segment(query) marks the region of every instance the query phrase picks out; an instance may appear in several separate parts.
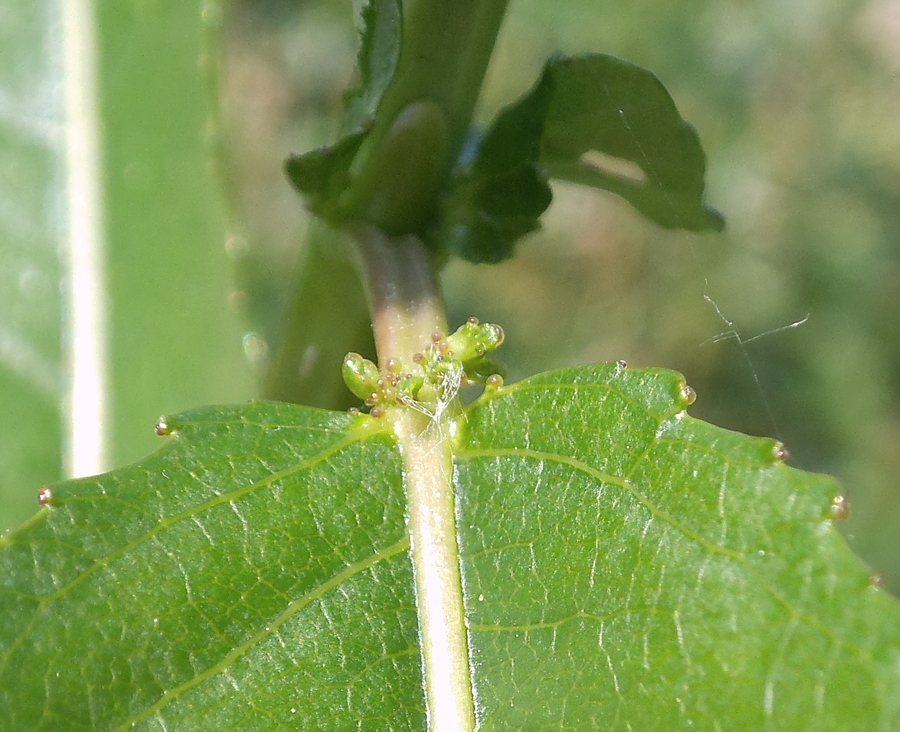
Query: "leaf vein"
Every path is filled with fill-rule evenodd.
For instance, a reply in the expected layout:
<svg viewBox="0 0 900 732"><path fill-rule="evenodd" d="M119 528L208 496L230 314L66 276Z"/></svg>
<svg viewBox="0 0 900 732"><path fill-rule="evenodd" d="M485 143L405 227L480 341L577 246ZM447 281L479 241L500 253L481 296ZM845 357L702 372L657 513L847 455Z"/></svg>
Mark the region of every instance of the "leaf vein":
<svg viewBox="0 0 900 732"><path fill-rule="evenodd" d="M362 560L347 566L340 572L310 591L290 602L283 611L252 636L231 650L216 664L170 690L165 691L156 702L141 712L125 719L113 732L124 732L149 717L159 713L162 709L205 681L221 673L226 673L230 666L266 639L276 633L286 622L303 609L322 598L330 591L339 587L345 582L357 575L370 570L380 562L387 561L409 549L409 537L405 536L392 545Z"/></svg>
<svg viewBox="0 0 900 732"><path fill-rule="evenodd" d="M791 619L799 620L836 643L851 649L862 661L871 662L871 653L857 644L846 643L830 625L797 609L786 596L771 584L749 562L744 552L721 546L697 533L654 504L627 479L600 471L574 458L532 449L514 448L478 448L468 447L455 454L456 459L467 460L481 457L527 459L551 462L567 466L601 483L607 483L617 486L630 494L654 516L667 523L688 539L697 543L709 553L723 556L742 566L754 579L756 583L787 611Z"/></svg>

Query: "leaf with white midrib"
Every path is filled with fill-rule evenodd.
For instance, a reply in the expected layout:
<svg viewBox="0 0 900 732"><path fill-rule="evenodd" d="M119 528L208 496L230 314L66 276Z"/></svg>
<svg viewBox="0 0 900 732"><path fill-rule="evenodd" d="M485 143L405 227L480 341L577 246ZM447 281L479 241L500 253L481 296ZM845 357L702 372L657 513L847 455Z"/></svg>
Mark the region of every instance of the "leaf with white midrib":
<svg viewBox="0 0 900 732"><path fill-rule="evenodd" d="M894 730L900 718L900 611L895 600L869 584L868 572L836 532L828 510L838 488L831 480L802 473L780 463L775 442L726 432L686 416L683 382L676 373L609 366L553 372L489 392L468 410L455 447L459 534L476 703L481 730L628 729ZM52 504L1 543L0 729L321 729L424 730L426 725L402 466L394 436L384 420L261 402L234 408L209 408L171 419L167 447L143 462L101 477L53 486Z"/></svg>

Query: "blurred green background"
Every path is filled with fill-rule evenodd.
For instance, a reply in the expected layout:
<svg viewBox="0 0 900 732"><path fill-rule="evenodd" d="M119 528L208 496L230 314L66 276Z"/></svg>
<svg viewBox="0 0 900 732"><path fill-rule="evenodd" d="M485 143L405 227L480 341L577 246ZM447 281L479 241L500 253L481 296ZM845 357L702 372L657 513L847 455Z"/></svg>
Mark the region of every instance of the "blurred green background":
<svg viewBox="0 0 900 732"><path fill-rule="evenodd" d="M701 236L660 230L610 194L559 185L543 230L520 243L517 258L495 267L450 263L443 275L453 325L472 315L502 323L508 335L502 354L514 378L565 364L625 359L631 366L660 365L683 371L700 396L691 413L723 426L784 440L796 467L838 475L851 499L850 519L842 526L855 548L900 592L900 151L900 2L834 0L661 3L513 1L489 75L478 119L483 122L530 87L549 53L603 51L642 65L660 76L685 118L697 127L709 158L708 201L727 217L726 233ZM356 41L350 0L247 0L223 4L126 0L99 6L110 283L113 304L114 456L117 465L153 448L152 425L157 414L209 402L242 400L254 394L252 374L264 369L292 283L292 268L306 231L307 216L280 172L284 156L333 141L339 125L342 91L352 79ZM37 487L58 477L58 423L45 393L22 418L21 387L0 382L3 403L0 526L8 526L32 512ZM20 296L11 306L0 296L2 327L42 344L58 368L62 305L52 297L41 300L17 280ZM36 197L54 189L51 144L45 172L7 132L7 114L0 119L0 220L21 194L7 158L26 168ZM23 91L34 83L4 57L0 87ZM50 234L37 267L49 283L60 278ZM209 116L204 74L215 70L222 113ZM18 11L45 39L49 20L18 0ZM214 168L224 174L229 203L218 200ZM39 312L43 308L43 332L21 314ZM14 379L4 351L3 379ZM0 241L0 258L14 250ZM22 467L26 443L34 454Z"/></svg>

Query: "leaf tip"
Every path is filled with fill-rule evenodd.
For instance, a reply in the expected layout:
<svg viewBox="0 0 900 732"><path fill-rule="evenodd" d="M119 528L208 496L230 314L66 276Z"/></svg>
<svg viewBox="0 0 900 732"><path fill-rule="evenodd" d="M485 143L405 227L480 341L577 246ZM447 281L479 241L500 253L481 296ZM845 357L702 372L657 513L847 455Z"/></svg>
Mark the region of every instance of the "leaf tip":
<svg viewBox="0 0 900 732"><path fill-rule="evenodd" d="M841 493L834 496L830 508L830 515L834 521L844 521L849 517L850 503L847 496Z"/></svg>
<svg viewBox="0 0 900 732"><path fill-rule="evenodd" d="M790 457L789 453L783 444L779 442L775 442L772 447L772 458L774 462L781 463L786 463Z"/></svg>
<svg viewBox="0 0 900 732"><path fill-rule="evenodd" d="M691 386L684 382L682 382L679 387L676 397L676 401L681 409L685 409L696 401L697 395L695 391Z"/></svg>
<svg viewBox="0 0 900 732"><path fill-rule="evenodd" d="M39 506L43 508L52 504L53 499L53 495L52 491L50 487L44 486L39 491L37 497L38 502Z"/></svg>

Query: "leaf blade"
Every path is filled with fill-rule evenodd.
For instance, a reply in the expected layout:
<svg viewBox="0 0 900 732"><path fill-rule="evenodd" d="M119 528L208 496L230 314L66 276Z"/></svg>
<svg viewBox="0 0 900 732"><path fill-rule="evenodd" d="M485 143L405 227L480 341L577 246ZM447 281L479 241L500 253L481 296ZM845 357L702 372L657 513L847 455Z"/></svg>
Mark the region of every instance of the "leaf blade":
<svg viewBox="0 0 900 732"><path fill-rule="evenodd" d="M469 409L457 443L455 479L463 577L478 714L482 729L641 729L892 730L900 717L900 608L895 600L871 585L867 571L831 525L835 482L783 466L777 443L721 430L685 415L691 396L678 373L608 366L557 371L492 391ZM276 728L298 723L329 730L370 722L375 728L423 729L425 724L419 644L405 515L404 478L395 436L378 420L272 403L199 410L162 427L176 432L167 447L144 462L101 477L55 485L50 508L0 542L0 612L9 620L0 631L0 723L15 729L191 727L214 720L217 727Z"/></svg>
<svg viewBox="0 0 900 732"><path fill-rule="evenodd" d="M724 221L719 213L703 203L706 159L695 129L682 119L670 95L656 76L647 70L605 54L593 53L550 57L534 87L520 99L502 110L462 161L443 210L439 246L473 263L497 263L511 256L516 240L539 227L539 218L551 202L550 177L606 190L620 196L661 227L694 231L723 230Z"/></svg>
<svg viewBox="0 0 900 732"><path fill-rule="evenodd" d="M558 372L523 382L471 410L459 470L461 543L483 728L640 729L734 728L759 729L892 729L897 721L898 608L894 600L869 587L868 574L831 525L828 512L836 487L832 481L789 469L774 458L774 442L735 435L684 416L680 376L664 372L632 372L611 366ZM521 416L539 414L536 394L559 407L552 419ZM866 692L848 701L845 692L867 678ZM733 506L719 502L720 486L746 486L726 493ZM664 477L666 462L686 473ZM649 394L643 405L634 399L635 388ZM597 415L589 429L585 413Z"/></svg>
<svg viewBox="0 0 900 732"><path fill-rule="evenodd" d="M554 73L554 96L548 112L542 142L542 161L555 176L610 190L625 198L650 219L667 228L683 228L696 231L720 230L725 226L721 216L702 202L706 161L697 133L680 115L671 97L655 75L628 62L603 54L584 54L580 56L552 58L547 67ZM611 175L581 159L592 150L635 164L643 173L645 180L631 181L627 176ZM576 165L583 172L575 175Z"/></svg>
<svg viewBox="0 0 900 732"><path fill-rule="evenodd" d="M6 629L15 641L3 644L3 714L27 715L3 719L12 729L43 728L41 714L92 728L119 728L134 722L204 724L196 709L206 709L225 725L238 720L318 720L323 728L340 728L340 720L329 719L340 696L347 714L348 687L367 701L359 711L412 729L422 713L420 667L398 462L391 438L382 431L351 428L353 417L297 407L268 405L233 411L209 409L169 423L180 430L169 447L142 464L96 480L75 481L55 487L52 508L5 542L5 577L29 575L22 565L35 562L32 589L6 585L1 597L20 630ZM64 638L72 656L44 688L49 697L41 704L34 701L38 684ZM226 450L204 466L194 461L205 443L225 438L237 451ZM52 549L73 526L84 540L58 557ZM89 514L92 532L77 530ZM384 693L399 679L396 695ZM26 658L27 673L14 673Z"/></svg>
<svg viewBox="0 0 900 732"><path fill-rule="evenodd" d="M342 136L333 144L298 155L291 155L285 160L284 167L287 177L296 190L307 198L310 208L327 221L338 225L347 213L344 209L347 204L342 198L352 180L351 167L373 124L374 118L382 98L394 75L400 55L402 35L402 8L398 0L369 0L361 10L359 48L357 63L359 78L357 86L345 93L346 114Z"/></svg>

